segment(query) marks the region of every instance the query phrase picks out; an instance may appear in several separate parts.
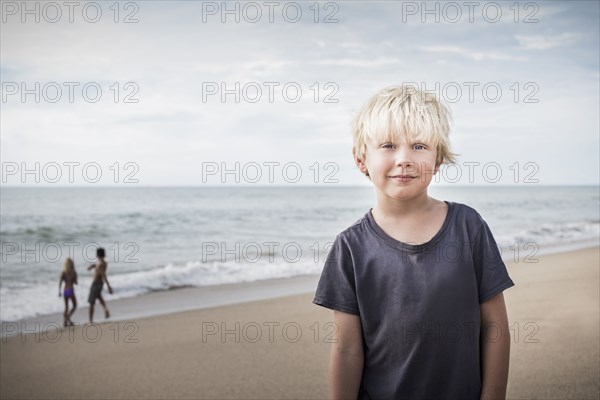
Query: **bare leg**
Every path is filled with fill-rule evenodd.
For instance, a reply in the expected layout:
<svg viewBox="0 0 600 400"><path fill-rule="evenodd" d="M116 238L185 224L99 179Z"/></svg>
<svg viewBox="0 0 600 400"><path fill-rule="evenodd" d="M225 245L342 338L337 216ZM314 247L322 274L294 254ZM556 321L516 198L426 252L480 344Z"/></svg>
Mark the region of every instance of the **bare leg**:
<svg viewBox="0 0 600 400"><path fill-rule="evenodd" d="M104 309L105 313L105 318L107 318L107 320L110 316L110 314L105 302L102 296L100 294L99 299L99 300Z"/></svg>
<svg viewBox="0 0 600 400"><path fill-rule="evenodd" d="M73 295L71 298L73 305L73 307L67 317L70 324L71 325L73 325L73 322L71 321L71 317L74 313L77 307L77 301L75 296Z"/></svg>
<svg viewBox="0 0 600 400"><path fill-rule="evenodd" d="M94 306L94 304L90 304L89 309L89 322L92 323L93 323Z"/></svg>
<svg viewBox="0 0 600 400"><path fill-rule="evenodd" d="M64 298L65 306L65 310L63 315L64 319L63 326L67 326L69 317L68 316L68 302L69 298L65 296L63 296Z"/></svg>

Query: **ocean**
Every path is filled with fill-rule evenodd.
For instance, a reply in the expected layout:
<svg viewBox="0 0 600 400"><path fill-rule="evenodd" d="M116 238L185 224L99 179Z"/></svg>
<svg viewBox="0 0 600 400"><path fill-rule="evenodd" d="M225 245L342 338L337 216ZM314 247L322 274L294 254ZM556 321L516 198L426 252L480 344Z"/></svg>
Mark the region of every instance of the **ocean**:
<svg viewBox="0 0 600 400"><path fill-rule="evenodd" d="M139 296L149 292L262 280L320 273L330 244L338 233L363 216L376 203L372 187L306 187L101 188L2 188L0 196L0 257L0 321L13 321L63 311L63 302L58 297L58 280L64 258L73 257L79 277L76 293L81 305L85 304L91 280L87 267L95 261L95 249L99 246L106 248L109 280L115 291L111 299ZM540 254L598 245L600 236L600 199L598 186L536 186L431 186L428 193L434 198L467 204L476 209L488 223L502 251L504 260L512 260L519 246L520 258L532 260Z"/></svg>

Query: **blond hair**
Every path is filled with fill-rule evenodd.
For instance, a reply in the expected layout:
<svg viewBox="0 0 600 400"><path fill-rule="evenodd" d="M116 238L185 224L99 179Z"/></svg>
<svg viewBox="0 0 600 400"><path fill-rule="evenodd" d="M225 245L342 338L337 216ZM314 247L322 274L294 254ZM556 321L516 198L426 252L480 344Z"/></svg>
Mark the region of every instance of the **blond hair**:
<svg viewBox="0 0 600 400"><path fill-rule="evenodd" d="M74 263L72 259L71 258L67 258L64 262L63 267L63 272L67 272L74 271Z"/></svg>
<svg viewBox="0 0 600 400"><path fill-rule="evenodd" d="M356 116L352 123L353 141L354 150L359 159L365 159L367 138L373 141L399 143L400 141L409 142L419 141L432 144L437 150L436 167L442 164L456 163L456 154L450 150L449 136L451 117L449 109L437 99L433 93L420 90L412 86L403 85L385 88L372 96Z"/></svg>

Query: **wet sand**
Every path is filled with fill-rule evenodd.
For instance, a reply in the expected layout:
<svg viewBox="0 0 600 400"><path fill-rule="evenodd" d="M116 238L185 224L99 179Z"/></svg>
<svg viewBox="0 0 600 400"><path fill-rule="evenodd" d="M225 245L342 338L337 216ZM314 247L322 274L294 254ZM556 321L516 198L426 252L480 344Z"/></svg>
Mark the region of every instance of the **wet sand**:
<svg viewBox="0 0 600 400"><path fill-rule="evenodd" d="M153 317L113 321L61 330L43 328L40 333L20 334L2 338L0 357L0 392L2 399L21 398L147 399L170 398L325 398L328 355L330 345L332 312L312 304L312 292L296 295L172 313ZM508 263L507 268L516 286L504 292L512 335L510 372L507 398L514 399L596 399L600 396L600 344L599 247L571 252L541 256L536 263ZM183 291L161 293L155 300L164 297L177 304Z"/></svg>

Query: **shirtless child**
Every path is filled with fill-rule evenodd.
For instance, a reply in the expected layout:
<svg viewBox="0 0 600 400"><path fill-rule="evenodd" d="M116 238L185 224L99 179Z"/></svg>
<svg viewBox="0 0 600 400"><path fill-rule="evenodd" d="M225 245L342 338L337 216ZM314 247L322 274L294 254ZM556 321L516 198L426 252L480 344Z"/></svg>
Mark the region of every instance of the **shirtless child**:
<svg viewBox="0 0 600 400"><path fill-rule="evenodd" d="M97 253L98 261L88 267L88 270L94 269L94 275L88 300L89 304L89 319L90 323L93 323L94 308L96 299L98 299L103 307L105 312L105 318L109 318L110 314L102 295L103 284L105 281L109 292L111 295L113 292L106 275L107 264L104 260L105 256L105 250L102 248L98 248Z"/></svg>

